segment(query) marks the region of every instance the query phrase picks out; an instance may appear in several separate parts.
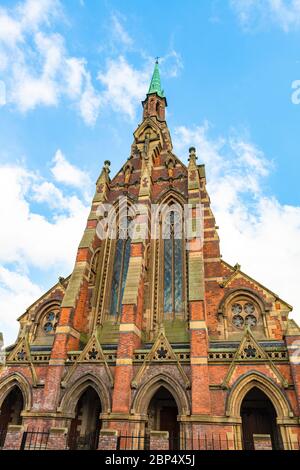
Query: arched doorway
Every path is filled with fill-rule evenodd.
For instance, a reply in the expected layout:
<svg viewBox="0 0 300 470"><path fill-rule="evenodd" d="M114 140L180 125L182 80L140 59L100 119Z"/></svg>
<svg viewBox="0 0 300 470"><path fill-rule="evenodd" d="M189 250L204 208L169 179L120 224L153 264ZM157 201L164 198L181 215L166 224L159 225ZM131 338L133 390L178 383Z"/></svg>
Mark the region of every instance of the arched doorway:
<svg viewBox="0 0 300 470"><path fill-rule="evenodd" d="M81 395L76 406L74 419L72 419L69 433L68 444L69 448L73 450L92 450L97 449L100 430L101 428L101 422L99 418L101 411L101 402L97 393L92 387L88 387Z"/></svg>
<svg viewBox="0 0 300 470"><path fill-rule="evenodd" d="M180 435L179 429L179 424L177 420L178 412L178 408L175 400L171 393L167 389L162 386L157 391L150 401L148 409L148 414L147 433L150 434L150 431L168 431L170 440L170 449L172 450L179 449Z"/></svg>
<svg viewBox="0 0 300 470"><path fill-rule="evenodd" d="M245 450L255 450L253 435L255 434L262 435L270 435L273 450L282 449L280 435L276 421L276 417L277 417L275 409L270 399L258 387L253 387L244 397L241 407L242 428L243 448Z"/></svg>
<svg viewBox="0 0 300 470"><path fill-rule="evenodd" d="M11 391L6 397L2 404L0 414L0 448L3 447L7 431L9 425L22 425L22 420L21 413L23 409L24 405L23 395L19 387L15 386Z"/></svg>

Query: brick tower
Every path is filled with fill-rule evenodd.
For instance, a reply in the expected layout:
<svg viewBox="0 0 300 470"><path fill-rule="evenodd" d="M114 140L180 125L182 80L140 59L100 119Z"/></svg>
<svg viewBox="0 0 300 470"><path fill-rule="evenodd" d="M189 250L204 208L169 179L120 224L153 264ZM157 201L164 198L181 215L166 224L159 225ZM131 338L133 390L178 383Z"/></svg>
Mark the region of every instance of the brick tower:
<svg viewBox="0 0 300 470"><path fill-rule="evenodd" d="M129 157L115 177L110 178L110 162L106 160L98 180L85 230L77 252L74 270L68 278L63 278L19 317L20 329L16 343L6 349L6 360L0 367L0 448L30 448L33 435L38 448L58 449L77 448L122 449L130 444L130 448L235 449L274 448L299 449L300 433L300 328L288 317L292 308L277 295L243 272L239 265L231 266L222 259L215 220L206 188L205 166L197 163L196 149L191 146L187 166L173 153L171 136L165 119L166 99L162 89L157 61L148 92L143 104L143 118L136 130Z"/></svg>

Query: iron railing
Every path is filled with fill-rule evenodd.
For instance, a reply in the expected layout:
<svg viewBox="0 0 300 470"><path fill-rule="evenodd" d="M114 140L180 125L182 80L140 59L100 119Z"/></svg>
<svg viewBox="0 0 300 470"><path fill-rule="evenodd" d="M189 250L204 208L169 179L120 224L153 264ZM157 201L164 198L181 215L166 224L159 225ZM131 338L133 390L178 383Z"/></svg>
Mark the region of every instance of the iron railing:
<svg viewBox="0 0 300 470"><path fill-rule="evenodd" d="M45 431L46 430L35 430L31 429L24 432L23 435L20 449L23 450L47 450L49 435L49 430Z"/></svg>
<svg viewBox="0 0 300 470"><path fill-rule="evenodd" d="M99 431L95 431L93 432L87 433L83 435L79 435L75 434L68 437L67 446L68 449L73 450L96 450L98 447L99 435Z"/></svg>
<svg viewBox="0 0 300 470"><path fill-rule="evenodd" d="M181 433L180 435L170 435L169 440L169 450L202 450L206 451L213 450L230 450L230 442L227 436L223 434L219 434L213 433L210 434L206 433L194 433L193 435L189 435Z"/></svg>
<svg viewBox="0 0 300 470"><path fill-rule="evenodd" d="M238 441L235 439L229 439L226 433L195 433L191 435L185 433L175 434L171 433L168 442L168 450L174 450L193 451L232 450L237 449L254 450L253 442ZM130 450L151 450L150 443L150 437L148 433L133 433L127 432L117 438L117 450L123 451ZM47 450L50 431L43 429L35 429L31 428L23 433L20 450ZM85 435L71 435L69 434L65 448L60 450L95 450L98 448L99 434L99 430ZM300 450L300 435L296 441L272 443L273 450L282 450L287 449ZM0 427L0 451L4 446L7 431L7 427Z"/></svg>
<svg viewBox="0 0 300 470"><path fill-rule="evenodd" d="M245 450L254 450L254 446L253 442L238 441L235 439L229 439L226 433L198 433L191 435L181 433L179 434L170 434L168 445L169 450L198 451L222 451L242 449ZM150 436L142 434L128 434L120 435L118 439L117 450L151 450L150 443ZM287 449L300 450L300 436L297 441L288 443L280 441L272 444L272 450L283 450Z"/></svg>
<svg viewBox="0 0 300 470"><path fill-rule="evenodd" d="M129 434L125 433L125 434L118 437L117 446L117 450L150 450L150 437L149 435L139 434Z"/></svg>

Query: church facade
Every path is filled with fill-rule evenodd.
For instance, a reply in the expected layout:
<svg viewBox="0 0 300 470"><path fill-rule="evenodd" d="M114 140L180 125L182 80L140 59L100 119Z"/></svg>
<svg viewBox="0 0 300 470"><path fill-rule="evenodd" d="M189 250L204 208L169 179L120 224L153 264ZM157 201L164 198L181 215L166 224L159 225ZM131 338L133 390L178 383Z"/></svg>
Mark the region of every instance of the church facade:
<svg viewBox="0 0 300 470"><path fill-rule="evenodd" d="M0 448L94 449L139 448L164 449L300 449L300 328L288 317L292 307L274 293L242 271L240 265L232 266L221 258L218 231L206 187L205 166L197 163L196 149L191 147L186 165L173 153L172 142L165 118L167 102L161 87L159 70L156 62L149 90L144 102L142 122L136 129L129 157L114 178L110 178L110 162L106 161L97 182L89 216L77 253L73 272L67 279L62 278L19 317L20 329L16 343L6 349L5 360L0 367Z"/></svg>

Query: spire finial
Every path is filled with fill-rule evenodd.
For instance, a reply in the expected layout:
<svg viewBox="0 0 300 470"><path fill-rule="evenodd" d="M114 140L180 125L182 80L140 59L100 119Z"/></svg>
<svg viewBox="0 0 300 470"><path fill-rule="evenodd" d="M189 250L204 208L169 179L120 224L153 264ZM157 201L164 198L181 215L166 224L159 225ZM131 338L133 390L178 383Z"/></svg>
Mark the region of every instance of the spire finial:
<svg viewBox="0 0 300 470"><path fill-rule="evenodd" d="M156 57L155 62L154 70L151 81L150 86L148 92L148 94L157 93L158 96L162 98L164 98L164 93L161 86L161 82L159 68L159 63L158 61L159 57Z"/></svg>

